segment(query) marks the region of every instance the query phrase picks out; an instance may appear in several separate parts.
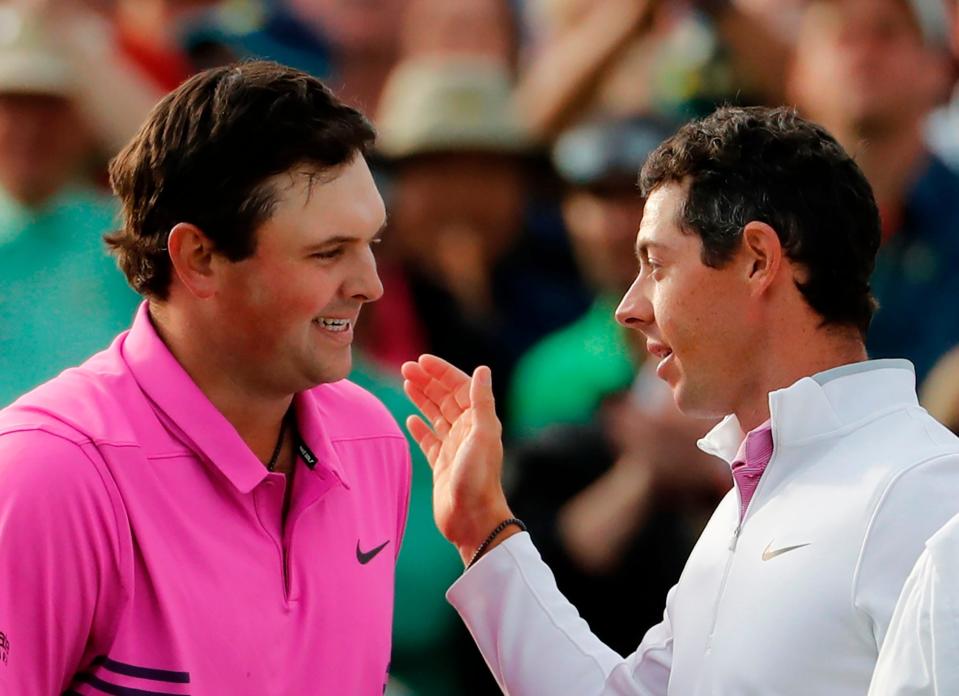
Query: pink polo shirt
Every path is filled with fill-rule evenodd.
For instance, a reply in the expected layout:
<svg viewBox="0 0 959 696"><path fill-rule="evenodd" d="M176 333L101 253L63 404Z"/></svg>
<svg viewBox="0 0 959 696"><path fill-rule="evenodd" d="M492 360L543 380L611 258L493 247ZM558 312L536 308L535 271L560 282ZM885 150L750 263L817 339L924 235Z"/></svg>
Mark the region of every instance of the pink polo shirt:
<svg viewBox="0 0 959 696"><path fill-rule="evenodd" d="M394 568L405 524L410 483L407 443L387 410L371 395L345 380L296 395L295 410L303 448L296 465L287 524L281 518L286 477L268 471L182 369L155 332L143 306L132 327L108 349L25 396L0 414L0 694L26 696L68 693L90 695L368 695L383 693L390 661Z"/></svg>

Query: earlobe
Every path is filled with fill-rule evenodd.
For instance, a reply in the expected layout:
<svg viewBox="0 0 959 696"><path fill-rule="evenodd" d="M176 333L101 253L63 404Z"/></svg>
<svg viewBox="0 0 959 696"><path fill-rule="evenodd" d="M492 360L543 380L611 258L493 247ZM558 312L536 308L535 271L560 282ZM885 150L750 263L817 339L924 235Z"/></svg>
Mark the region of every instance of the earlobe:
<svg viewBox="0 0 959 696"><path fill-rule="evenodd" d="M170 230L167 245L168 252L176 276L183 285L195 296L202 299L212 296L215 291L215 277L213 265L213 244L198 227L189 223L179 223Z"/></svg>

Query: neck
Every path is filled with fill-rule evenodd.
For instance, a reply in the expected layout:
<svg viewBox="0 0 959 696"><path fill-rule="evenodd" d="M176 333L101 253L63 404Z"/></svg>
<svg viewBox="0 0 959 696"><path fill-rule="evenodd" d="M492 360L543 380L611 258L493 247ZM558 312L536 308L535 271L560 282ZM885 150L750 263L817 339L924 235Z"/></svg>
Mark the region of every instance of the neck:
<svg viewBox="0 0 959 696"><path fill-rule="evenodd" d="M777 355L788 356L789 359L765 365L755 371L756 377L753 387L734 411L743 431L748 432L770 419L769 396L771 392L791 386L800 379L843 365L867 360L866 350L858 334L852 335L847 331L836 329L816 328L818 336L805 338L793 336L787 345L793 349L777 352L776 348L764 349L763 354L769 356Z"/></svg>
<svg viewBox="0 0 959 696"><path fill-rule="evenodd" d="M157 332L173 355L198 387L220 413L230 422L253 453L260 461L267 463L275 450L282 426L283 418L291 406L293 395L264 394L241 375L229 370L229 360L221 359L228 353L199 339L214 333L179 313L172 311L166 303L150 302L150 314Z"/></svg>
<svg viewBox="0 0 959 696"><path fill-rule="evenodd" d="M906 127L883 130L877 129L860 129L848 128L837 133L837 138L854 157L871 185L876 199L881 209L895 210L900 207L914 178L917 167L925 152L920 123L917 119Z"/></svg>

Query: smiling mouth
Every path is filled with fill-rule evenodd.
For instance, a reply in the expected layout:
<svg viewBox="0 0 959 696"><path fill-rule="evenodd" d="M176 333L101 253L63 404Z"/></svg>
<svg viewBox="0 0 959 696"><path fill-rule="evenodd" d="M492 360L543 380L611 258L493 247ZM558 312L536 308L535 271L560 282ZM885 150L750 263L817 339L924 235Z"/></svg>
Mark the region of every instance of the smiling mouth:
<svg viewBox="0 0 959 696"><path fill-rule="evenodd" d="M336 333L345 332L351 329L352 325L352 321L347 319L336 319L318 318L313 320L313 324L314 324L326 330Z"/></svg>

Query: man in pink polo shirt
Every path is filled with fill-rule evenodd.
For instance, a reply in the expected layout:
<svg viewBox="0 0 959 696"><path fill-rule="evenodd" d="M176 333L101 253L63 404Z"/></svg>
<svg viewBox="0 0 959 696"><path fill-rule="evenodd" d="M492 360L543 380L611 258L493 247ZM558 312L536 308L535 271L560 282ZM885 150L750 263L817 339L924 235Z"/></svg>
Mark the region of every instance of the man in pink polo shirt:
<svg viewBox="0 0 959 696"><path fill-rule="evenodd" d="M362 305L382 295L372 251L386 216L364 156L375 134L363 115L339 102L318 80L268 62L216 68L193 78L163 100L111 167L111 181L123 205L123 228L108 239L129 282L146 297L130 329L103 352L18 400L0 415L0 693L22 696L62 694L382 694L389 669L394 566L404 529L410 480L408 449L395 422L377 399L346 381L353 329Z"/></svg>

